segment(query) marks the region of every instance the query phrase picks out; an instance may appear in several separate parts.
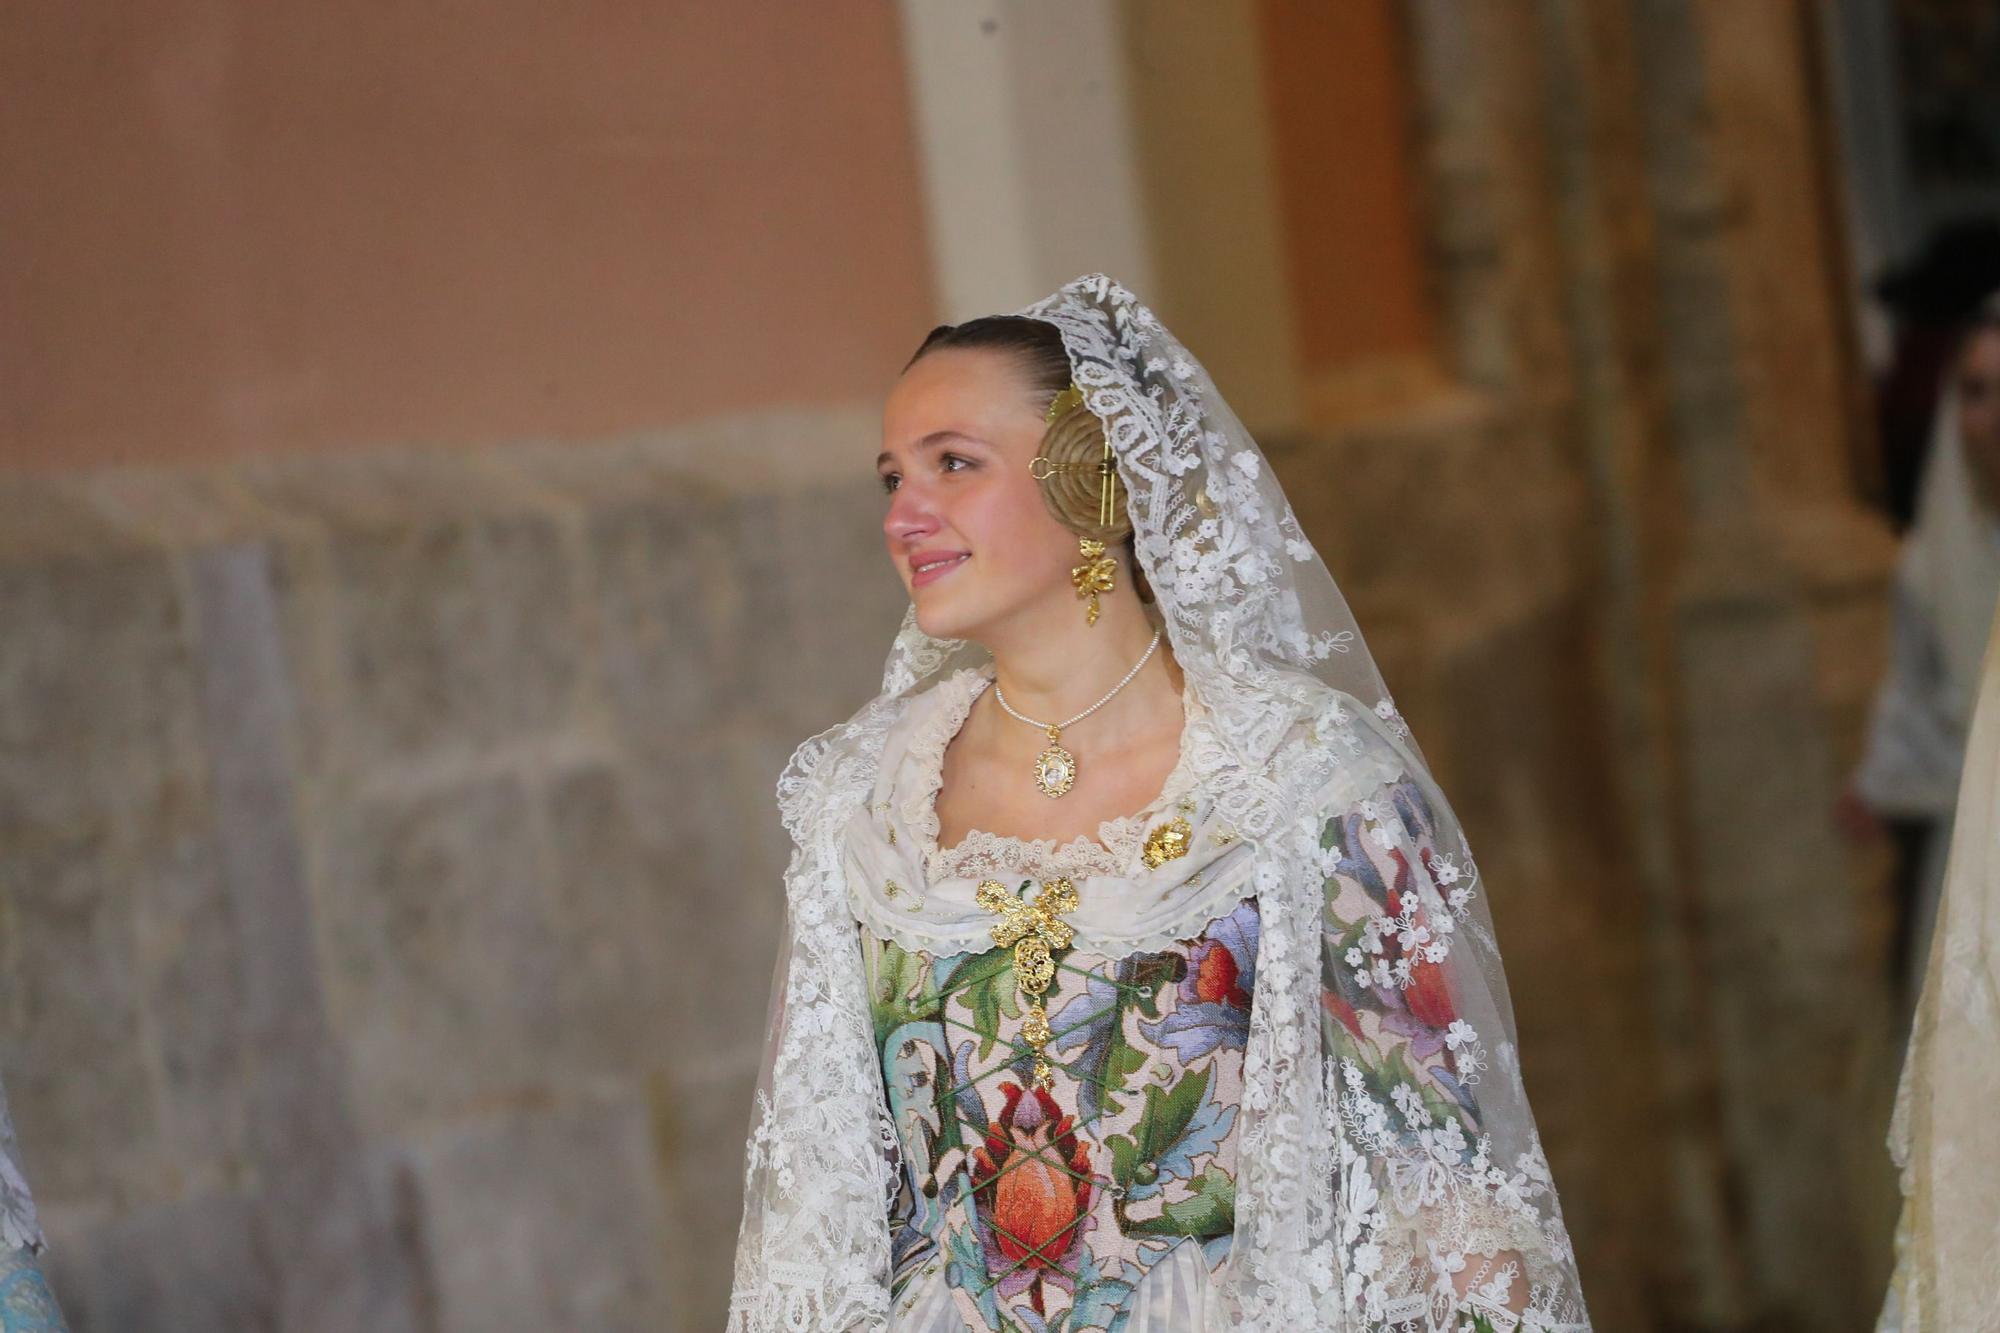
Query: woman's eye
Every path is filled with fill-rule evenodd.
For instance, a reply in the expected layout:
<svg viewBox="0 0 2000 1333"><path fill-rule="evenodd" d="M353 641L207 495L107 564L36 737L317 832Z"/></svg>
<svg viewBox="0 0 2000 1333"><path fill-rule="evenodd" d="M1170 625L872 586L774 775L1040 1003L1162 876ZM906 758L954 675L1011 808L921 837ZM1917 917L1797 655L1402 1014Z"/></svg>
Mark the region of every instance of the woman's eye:
<svg viewBox="0 0 2000 1333"><path fill-rule="evenodd" d="M940 466L948 471L955 471L971 466L971 460L955 454L946 453L941 457ZM952 464L962 465L956 467Z"/></svg>
<svg viewBox="0 0 2000 1333"><path fill-rule="evenodd" d="M881 474L879 478L880 484L885 494L894 492L900 479L897 474Z"/></svg>

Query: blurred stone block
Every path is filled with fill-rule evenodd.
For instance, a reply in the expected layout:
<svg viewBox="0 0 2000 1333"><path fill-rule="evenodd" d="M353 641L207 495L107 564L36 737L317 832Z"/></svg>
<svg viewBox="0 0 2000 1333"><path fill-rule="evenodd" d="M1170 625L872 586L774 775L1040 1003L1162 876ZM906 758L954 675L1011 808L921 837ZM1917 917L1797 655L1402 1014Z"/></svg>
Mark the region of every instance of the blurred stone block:
<svg viewBox="0 0 2000 1333"><path fill-rule="evenodd" d="M545 1333L549 1330L655 1333L667 1324L665 1289L659 1279L664 1254L700 1236L712 1223L683 1217L671 1232L665 1231L657 1184L659 1172L641 1103L624 1098L599 1104L498 1117L438 1135L413 1152L416 1189L431 1272L437 1333ZM740 1153L740 1141L709 1146L714 1153Z"/></svg>
<svg viewBox="0 0 2000 1333"><path fill-rule="evenodd" d="M630 743L651 749L670 748L712 726L744 704L750 679L750 628L761 612L755 592L744 584L744 552L732 549L731 533L715 522L715 510L727 500L659 499L611 505L593 515L588 526L593 605L602 647L605 688L617 730Z"/></svg>
<svg viewBox="0 0 2000 1333"><path fill-rule="evenodd" d="M710 1333L724 1326L741 1208L743 1176L742 1141L748 1132L759 1051L751 1051L735 1065L701 1073L661 1074L652 1087L654 1130L666 1166L666 1211L670 1220L666 1270L672 1289L682 1298L668 1327L674 1333Z"/></svg>
<svg viewBox="0 0 2000 1333"><path fill-rule="evenodd" d="M57 1229L50 1218L50 1245L44 1269L75 1333L279 1333L277 1273L256 1237L256 1202L238 1194L200 1196L146 1208L94 1226Z"/></svg>
<svg viewBox="0 0 2000 1333"><path fill-rule="evenodd" d="M745 599L742 623L749 695L768 720L806 736L852 714L879 691L883 662L910 602L887 550L882 527L884 496L871 481L829 486L809 494L751 494L736 501L731 525L738 594Z"/></svg>
<svg viewBox="0 0 2000 1333"><path fill-rule="evenodd" d="M542 1081L550 1045L559 1039L558 959L549 919L555 903L547 886L532 804L517 779L495 776L396 799L362 800L331 813L319 853L325 872L315 894L333 1024L350 1061L362 1116L378 1125L506 1095Z"/></svg>
<svg viewBox="0 0 2000 1333"><path fill-rule="evenodd" d="M68 824L97 815L125 817L179 798L175 786L199 786L201 762L184 616L171 563L163 554L144 553L0 563L0 746L0 831L24 824Z"/></svg>
<svg viewBox="0 0 2000 1333"><path fill-rule="evenodd" d="M134 875L112 829L94 822L31 838L14 835L0 843L0 1030L0 1057L27 1167L37 1188L57 1195L99 1193L128 1198L140 1194L158 1136L159 1099L151 1065L138 963Z"/></svg>
<svg viewBox="0 0 2000 1333"><path fill-rule="evenodd" d="M287 567L295 579L310 570L328 585L302 609L317 609L327 620L299 650L326 655L312 663L332 688L301 694L315 751L347 772L444 753L463 754L543 735L570 720L579 674L576 608L564 546L550 519L532 514L493 517L461 523L428 523L390 530L338 530L328 537L322 563L293 553Z"/></svg>
<svg viewBox="0 0 2000 1333"><path fill-rule="evenodd" d="M187 835L157 842L134 872L139 899L135 976L148 1028L157 1049L161 1145L166 1161L161 1184L172 1189L202 1188L228 1180L243 1161L250 1108L246 1095L246 1051L242 1019L245 998L238 921L222 885L216 843L208 836Z"/></svg>

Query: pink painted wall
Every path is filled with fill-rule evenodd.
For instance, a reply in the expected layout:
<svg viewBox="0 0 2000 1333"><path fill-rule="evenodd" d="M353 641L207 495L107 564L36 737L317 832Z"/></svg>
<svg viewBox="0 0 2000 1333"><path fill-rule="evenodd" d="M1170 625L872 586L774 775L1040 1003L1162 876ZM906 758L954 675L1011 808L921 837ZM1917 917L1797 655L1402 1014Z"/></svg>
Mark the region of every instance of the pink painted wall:
<svg viewBox="0 0 2000 1333"><path fill-rule="evenodd" d="M43 469L410 441L464 444L529 437L581 438L661 426L762 405L832 403L878 394L927 327L933 301L894 5L681 0L394 5L212 0L14 6L0 62L0 469Z"/></svg>

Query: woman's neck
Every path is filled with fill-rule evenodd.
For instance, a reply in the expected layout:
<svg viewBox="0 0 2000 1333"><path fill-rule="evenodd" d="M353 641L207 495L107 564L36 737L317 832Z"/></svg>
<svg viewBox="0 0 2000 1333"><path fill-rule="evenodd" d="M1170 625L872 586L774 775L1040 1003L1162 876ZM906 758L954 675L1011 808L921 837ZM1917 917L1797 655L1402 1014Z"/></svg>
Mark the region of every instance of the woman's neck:
<svg viewBox="0 0 2000 1333"><path fill-rule="evenodd" d="M1146 653L1155 629L1134 597L1115 603L1107 598L1097 625L1087 625L1079 603L1055 604L1033 622L1009 627L1009 632L986 645L993 654L996 680L1011 708L1027 717L1054 723L1062 722L1094 704L1123 679ZM1157 696L1163 689L1179 695L1179 672L1162 640L1162 647L1121 692Z"/></svg>

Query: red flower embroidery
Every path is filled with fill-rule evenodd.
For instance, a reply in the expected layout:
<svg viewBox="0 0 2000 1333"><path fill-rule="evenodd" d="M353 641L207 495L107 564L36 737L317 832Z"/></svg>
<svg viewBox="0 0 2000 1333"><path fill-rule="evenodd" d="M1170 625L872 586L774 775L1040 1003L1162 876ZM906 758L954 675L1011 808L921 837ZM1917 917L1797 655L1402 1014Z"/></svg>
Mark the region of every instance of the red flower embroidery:
<svg viewBox="0 0 2000 1333"><path fill-rule="evenodd" d="M1363 1036L1358 1013L1352 1004L1340 994L1331 990L1323 990L1321 996L1322 1007L1339 1020L1346 1029L1357 1039Z"/></svg>
<svg viewBox="0 0 2000 1333"><path fill-rule="evenodd" d="M1419 960L1413 964L1410 984L1404 991L1404 999L1412 1015L1428 1027L1440 1030L1447 1028L1457 1018L1444 972L1440 964Z"/></svg>
<svg viewBox="0 0 2000 1333"><path fill-rule="evenodd" d="M989 1126L982 1147L973 1154L972 1183L978 1196L989 1259L997 1248L1002 1269L1019 1263L1013 1278L1024 1279L1034 1270L1044 1270L1066 1287L1064 1268L1079 1250L1092 1195L1088 1149L1075 1136L1072 1117L1063 1114L1053 1097L1043 1089L1027 1091L1012 1082L1000 1084L1005 1108ZM1002 1291L1027 1284L1002 1280Z"/></svg>
<svg viewBox="0 0 2000 1333"><path fill-rule="evenodd" d="M1239 984L1240 968L1232 952L1218 940L1205 940L1193 951L1196 962L1194 974L1191 979L1194 1000L1207 1003L1228 1003L1248 1010L1252 1001Z"/></svg>

